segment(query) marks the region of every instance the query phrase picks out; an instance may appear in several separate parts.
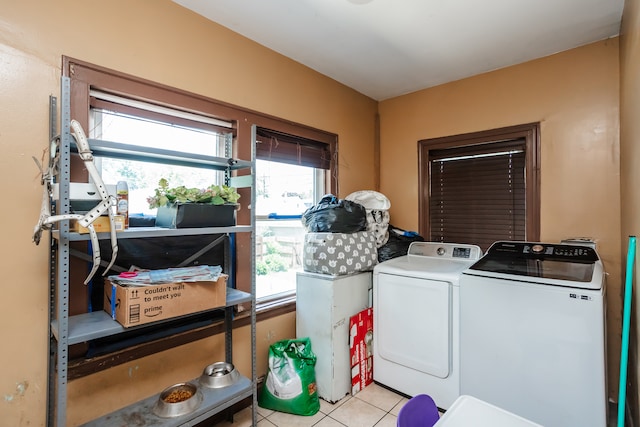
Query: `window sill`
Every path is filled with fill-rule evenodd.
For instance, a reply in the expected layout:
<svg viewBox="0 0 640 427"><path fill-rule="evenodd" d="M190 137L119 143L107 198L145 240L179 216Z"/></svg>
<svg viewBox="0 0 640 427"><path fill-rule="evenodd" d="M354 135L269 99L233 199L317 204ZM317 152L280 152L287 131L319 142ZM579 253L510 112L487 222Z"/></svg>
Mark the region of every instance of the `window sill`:
<svg viewBox="0 0 640 427"><path fill-rule="evenodd" d="M78 379L103 370L169 349L215 335L224 333L224 320L222 319L207 326L197 328L159 339L140 344L99 356L89 358L79 356L69 361L68 380ZM281 298L258 302L256 306L256 320L259 322L295 311L296 307L295 294L289 294ZM250 325L250 311L244 310L236 314L232 323L232 328L234 329Z"/></svg>

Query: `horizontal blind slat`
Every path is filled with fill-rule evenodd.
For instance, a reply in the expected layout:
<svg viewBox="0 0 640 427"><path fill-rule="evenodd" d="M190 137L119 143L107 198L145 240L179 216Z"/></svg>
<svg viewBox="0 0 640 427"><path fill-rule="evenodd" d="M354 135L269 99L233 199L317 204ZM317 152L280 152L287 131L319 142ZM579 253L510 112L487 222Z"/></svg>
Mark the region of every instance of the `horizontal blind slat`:
<svg viewBox="0 0 640 427"><path fill-rule="evenodd" d="M460 149L438 150L435 157L430 155L430 197L429 201L430 227L430 239L436 241L478 244L485 249L494 241L503 239L512 240L524 239L526 232L525 154L523 151L515 153L441 161L453 155L483 154L476 146L470 150ZM487 153L499 151L500 147L486 145Z"/></svg>

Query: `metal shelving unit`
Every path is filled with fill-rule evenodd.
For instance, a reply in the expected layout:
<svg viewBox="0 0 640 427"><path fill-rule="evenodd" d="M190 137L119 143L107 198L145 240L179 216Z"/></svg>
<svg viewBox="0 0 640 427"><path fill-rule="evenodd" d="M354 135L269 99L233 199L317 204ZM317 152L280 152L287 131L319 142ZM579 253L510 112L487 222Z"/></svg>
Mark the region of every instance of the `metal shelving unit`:
<svg viewBox="0 0 640 427"><path fill-rule="evenodd" d="M57 230L51 231L50 246L50 334L49 355L48 414L47 425L61 427L66 425L67 413L67 389L68 349L71 345L145 328L151 325L124 328L104 311L97 311L73 316L69 316L69 262L73 252L70 248L70 242L90 240L88 235L70 232L68 221L61 221ZM220 389L201 389L204 399L200 407L190 414L172 418L159 418L150 411L159 395L152 396L85 424L95 426L126 425L126 418L135 415L139 426L191 426L212 416L249 397L253 396L253 425L256 425L257 392L256 379L256 345L255 278L252 273L250 293L227 287L226 306L209 311L225 310L225 361L232 363L232 327L233 307L239 304L251 303L251 376L242 378L231 386ZM250 176L233 177L231 182L234 186L255 188L254 160L246 161L220 157L193 155L169 150L149 149L106 141L89 139L93 155L114 157L174 165L184 165L225 171L250 170ZM71 154L75 149L74 140L70 131L70 79L62 76L60 109L61 122L58 185L60 198L56 202L57 214L66 214L70 212L70 203L69 199ZM251 233L251 268L255 272L255 218L251 215L250 224L227 227L172 229L149 227L132 228L118 233L118 239L225 234L232 236L236 233ZM57 101L55 97L50 97L50 122L52 138L56 135ZM99 239L110 239L109 233L99 233ZM252 189L251 206L255 204L255 193ZM174 318L153 324L170 323ZM229 145L224 155L231 153ZM255 128L251 140L255 140Z"/></svg>

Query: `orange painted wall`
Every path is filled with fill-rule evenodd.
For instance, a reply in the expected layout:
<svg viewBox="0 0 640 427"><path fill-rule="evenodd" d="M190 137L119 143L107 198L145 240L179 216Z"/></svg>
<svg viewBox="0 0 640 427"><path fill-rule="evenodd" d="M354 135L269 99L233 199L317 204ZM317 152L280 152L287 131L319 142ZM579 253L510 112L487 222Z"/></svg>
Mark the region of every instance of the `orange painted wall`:
<svg viewBox="0 0 640 427"><path fill-rule="evenodd" d="M11 274L11 282L5 280L3 296L0 300L0 393L0 425L15 426L44 426L46 414L48 319L48 262L47 237L38 247L31 242L32 230L38 219L42 192L37 169L31 157L40 158L48 142L48 96L59 95L62 54L278 117L339 134L340 195L374 186L373 145L377 103L361 94L207 20L168 0L84 0L22 1L0 0L0 144L4 152L0 159L0 174L7 208L3 210L3 255L0 259L0 270ZM68 425L73 426L159 391L171 384L197 377L206 364L223 359L225 351L218 336L111 369L69 384ZM295 317L294 313L259 324L257 336L260 372L266 372L267 346L277 340L295 336ZM241 372L249 374L248 327L236 333L236 362Z"/></svg>
<svg viewBox="0 0 640 427"><path fill-rule="evenodd" d="M619 324L620 262L620 195L618 155L618 39L601 42L550 57L378 103L330 79L204 19L167 0L50 0L0 0L0 142L0 174L9 208L3 210L4 242L0 268L17 276L4 284L6 298L0 298L0 335L5 343L0 350L0 383L2 423L13 426L44 426L48 330L47 243L36 246L29 240L40 209L41 188L37 169L30 156L40 157L48 141L48 95L58 95L62 54L338 134L340 151L340 196L375 186L374 146L375 116L379 107L381 121L380 190L392 200L392 223L403 228L417 229L417 140L535 121L542 122L542 238L550 241L570 236L596 237L609 274L610 325ZM69 384L69 426L73 426L155 392L169 384L198 376L205 363L222 358L223 350L219 336L138 360ZM259 357L258 372L265 372L268 344L295 334L295 315L291 313L259 324L257 337ZM248 332L246 327L237 332L233 350L240 370L248 370ZM630 222L639 199L624 191L623 212ZM610 359L614 381L617 376L617 330L613 326ZM637 75L637 57L632 55L633 41L622 50L634 59L626 70ZM632 97L628 116L637 116L638 97ZM637 23L637 0L626 0L633 5L631 19ZM629 133L628 141L638 135L633 127ZM634 180L629 167L623 177ZM637 157L629 146L630 163ZM639 26L628 27L636 35ZM638 89L631 81L625 87Z"/></svg>
<svg viewBox="0 0 640 427"><path fill-rule="evenodd" d="M459 134L533 122L541 122L541 240L555 242L568 237L587 236L596 240L608 274L610 391L617 387L620 325L620 198L619 163L619 88L618 39L614 38L540 59L384 101L379 106L381 121L381 191L391 199L391 223L405 229L418 230L417 140Z"/></svg>
<svg viewBox="0 0 640 427"><path fill-rule="evenodd" d="M621 73L620 96L620 143L621 163L620 168L621 180L622 242L622 253L626 254L628 243L628 236L640 237L640 167L640 120L640 68L640 0L626 0L620 38L620 69ZM640 368L638 331L640 331L640 308L638 307L640 275L640 262L636 256L632 293L634 300L631 321L631 334L629 358L628 381L633 385L629 392L628 401L636 426L640 420L640 401L638 387L640 383Z"/></svg>

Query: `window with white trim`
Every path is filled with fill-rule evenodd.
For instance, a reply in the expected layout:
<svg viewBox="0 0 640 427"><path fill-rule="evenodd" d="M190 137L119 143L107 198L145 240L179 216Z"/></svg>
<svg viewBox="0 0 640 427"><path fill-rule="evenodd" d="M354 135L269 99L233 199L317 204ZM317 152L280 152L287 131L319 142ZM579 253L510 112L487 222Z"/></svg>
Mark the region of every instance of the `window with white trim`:
<svg viewBox="0 0 640 427"><path fill-rule="evenodd" d="M80 122L90 138L134 145L154 147L191 153L196 157L201 155L250 160L255 146L251 131L253 124L264 130L271 129L278 142L269 145L269 161L278 162L282 161L316 169L316 178L326 191L337 194L337 135L222 102L76 59L63 56L63 75L70 78L71 117ZM224 328L218 315L204 315L175 320L128 334L75 345L73 349L74 361L70 365L69 378L77 378L118 365L133 358L138 358L222 332ZM136 260L125 260L126 246L138 241L152 245L140 251L145 258L143 264L149 268L162 268L175 265L167 256L177 257L182 263L193 261L195 255L209 257L196 261L216 265L228 261L226 254L237 253L229 272L235 272L235 286L245 292L251 290L251 236L247 233L229 233L236 238L225 239L223 248L217 244L220 235L176 237L169 247L156 238L142 239L120 239L118 263L131 266ZM132 207L131 211L144 211L144 199L149 196L147 188L154 188L157 177L168 177L172 186L184 178L184 185L195 186L218 179L219 173L208 176L205 169L173 175L178 166L165 166L160 171L144 172L144 179L131 179L131 173L142 174L139 163L126 163L135 159L126 151L117 157L125 162L102 165L105 183L114 184L121 178L131 182L130 193L139 190L139 204L140 208ZM79 241L71 261L69 306L74 313L102 310L101 293L81 283L86 274L86 245ZM258 306L260 318L267 318L296 310L290 297L278 298ZM250 206L251 190L242 188L237 224L248 224L254 207ZM88 175L77 155L71 157L71 182L86 182ZM324 160L324 167L306 163L308 151L324 154L315 157ZM295 156L282 158L279 147L293 147ZM110 244L107 240L103 252L103 259L109 259ZM296 134L296 144L290 145L281 143ZM173 263L162 267L152 267L154 262ZM239 316L233 321L241 324L247 318ZM142 138L133 135L144 127ZM245 175L248 171L240 170L230 174ZM223 152L222 146L232 146L230 152ZM203 255L200 249L194 254L194 247L208 250ZM314 141L321 144L307 144Z"/></svg>
<svg viewBox="0 0 640 427"><path fill-rule="evenodd" d="M103 92L91 90L90 126L89 137L137 147L178 151L191 154L223 157L225 144L231 136L232 124L199 114L135 100ZM133 159L105 157L97 159L103 180L107 183L115 184L119 181L127 181L129 189L129 213L132 217L156 214L156 208L149 208L147 198L152 196L161 178L168 180L171 187L183 185L189 188L205 188L213 184L223 184L223 172L204 168L181 166L139 161Z"/></svg>
<svg viewBox="0 0 640 427"><path fill-rule="evenodd" d="M329 144L259 128L257 132L256 163L256 272L257 298L262 301L294 293L296 286L296 273L302 271L303 245L305 232L301 222L301 216L305 210L317 203L325 193L325 184L331 157Z"/></svg>

